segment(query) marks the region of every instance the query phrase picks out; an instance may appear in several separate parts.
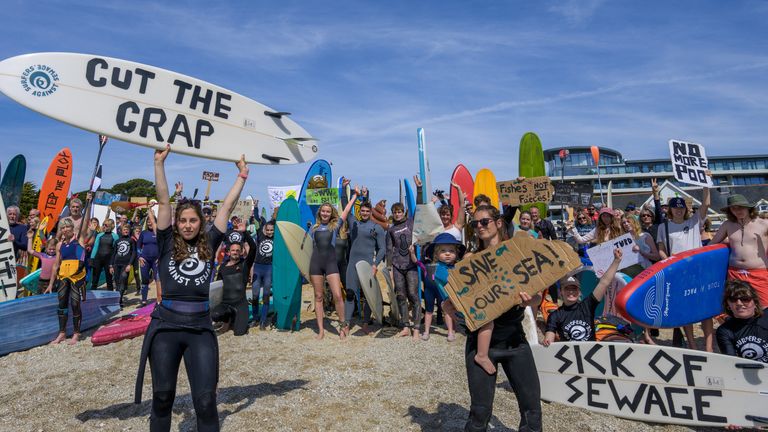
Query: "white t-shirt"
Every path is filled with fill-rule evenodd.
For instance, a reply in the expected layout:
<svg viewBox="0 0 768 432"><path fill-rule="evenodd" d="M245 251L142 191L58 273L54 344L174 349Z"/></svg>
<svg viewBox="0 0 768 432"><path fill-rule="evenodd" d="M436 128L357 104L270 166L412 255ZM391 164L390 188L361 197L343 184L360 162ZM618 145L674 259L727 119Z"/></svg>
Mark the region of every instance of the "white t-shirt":
<svg viewBox="0 0 768 432"><path fill-rule="evenodd" d="M450 228L444 229L444 232L448 233L454 236L455 237L457 241L461 242L463 237L462 233L456 226L452 224Z"/></svg>
<svg viewBox="0 0 768 432"><path fill-rule="evenodd" d="M700 232L700 218L698 213L687 220L680 224L675 223L670 220L668 222L671 254L667 255L672 255L697 248L702 247ZM666 245L666 231L664 223L659 224L657 239L658 243Z"/></svg>

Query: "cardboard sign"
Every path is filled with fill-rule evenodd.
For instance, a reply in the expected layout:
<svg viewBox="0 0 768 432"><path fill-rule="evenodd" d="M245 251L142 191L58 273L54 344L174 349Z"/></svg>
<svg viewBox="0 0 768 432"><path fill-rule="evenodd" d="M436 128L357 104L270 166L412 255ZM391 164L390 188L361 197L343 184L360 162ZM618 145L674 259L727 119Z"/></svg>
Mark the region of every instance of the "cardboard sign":
<svg viewBox="0 0 768 432"><path fill-rule="evenodd" d="M515 180L503 182L497 182L497 187L499 194L499 199L504 205L517 206L524 204L540 203L547 203L551 201L554 191L552 184L548 176L526 178L520 181Z"/></svg>
<svg viewBox="0 0 768 432"><path fill-rule="evenodd" d="M219 173L217 172L212 172L204 171L202 175L202 180L207 181L209 181L218 182L219 178Z"/></svg>
<svg viewBox="0 0 768 432"><path fill-rule="evenodd" d="M704 147L699 144L692 143L675 140L669 140L669 146L672 164L672 169L676 180L683 183L706 187L713 187L712 179L705 174L709 167Z"/></svg>
<svg viewBox="0 0 768 432"><path fill-rule="evenodd" d="M613 249L620 248L623 254L621 262L618 268L622 269L635 264L639 263L640 256L638 252L632 251L635 244L633 236L629 233L602 243L587 250L588 255L593 264L593 269L599 278L603 275L613 261Z"/></svg>
<svg viewBox="0 0 768 432"><path fill-rule="evenodd" d="M316 189L306 189L306 198L307 204L312 205L321 205L325 203L329 203L334 206L339 206L340 202L338 188L320 188Z"/></svg>
<svg viewBox="0 0 768 432"><path fill-rule="evenodd" d="M255 204L254 200L248 199L243 200L238 200L235 205L229 217L236 216L241 220L247 221L251 216L253 211L254 204Z"/></svg>
<svg viewBox="0 0 768 432"><path fill-rule="evenodd" d="M436 207L432 204L418 204L415 211L412 238L413 244L423 245L433 240L436 236L445 231Z"/></svg>
<svg viewBox="0 0 768 432"><path fill-rule="evenodd" d="M579 256L567 243L560 241L541 240L523 237L516 237L502 243L496 247L479 252L459 262L449 274L449 282L445 288L456 309L464 315L468 328L473 331L498 317L516 305L521 304L520 291L533 295L548 287L568 273L581 267Z"/></svg>
<svg viewBox="0 0 768 432"><path fill-rule="evenodd" d="M268 193L270 204L272 209L279 207L283 200L291 196L292 196L298 200L298 194L301 188L301 185L295 185L291 186L268 186Z"/></svg>
<svg viewBox="0 0 768 432"><path fill-rule="evenodd" d="M587 183L559 182L553 183L554 191L553 203L562 205L579 206L585 207L591 204L593 192L593 188L591 184Z"/></svg>

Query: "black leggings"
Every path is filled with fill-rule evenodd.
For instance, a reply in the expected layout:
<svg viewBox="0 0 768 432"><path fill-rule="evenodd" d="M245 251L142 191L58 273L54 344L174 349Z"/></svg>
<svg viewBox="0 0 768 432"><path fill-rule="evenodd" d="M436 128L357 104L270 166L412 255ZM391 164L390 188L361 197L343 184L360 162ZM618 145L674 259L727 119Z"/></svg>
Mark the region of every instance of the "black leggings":
<svg viewBox="0 0 768 432"><path fill-rule="evenodd" d="M153 394L150 421L150 431L169 431L171 426L172 409L177 385L177 377L181 359L183 358L190 385L197 423L197 431L220 431L216 402L216 389L218 378L218 361L217 342L213 333L208 331L159 330L153 339L149 355L152 376Z"/></svg>
<svg viewBox="0 0 768 432"><path fill-rule="evenodd" d="M114 272L114 279L117 291L120 293L120 304L122 305L123 301L123 297L125 294L127 287L128 280L129 274L125 271L130 264L120 265L122 264L117 264L113 266Z"/></svg>
<svg viewBox="0 0 768 432"><path fill-rule="evenodd" d="M502 350L491 350L491 359L497 367L501 365L509 381L518 402L521 420L518 428L519 432L542 431L542 415L540 399L540 385L534 359L529 345L523 343L515 347ZM497 374L490 375L473 360L476 354L476 344L471 344L468 337L465 360L471 403L469 416L464 431L486 431L492 415L493 403L496 384ZM495 356L496 353L504 353L502 358Z"/></svg>
<svg viewBox="0 0 768 432"><path fill-rule="evenodd" d="M233 305L225 303L221 303L211 310L211 319L215 322L225 322L230 325L235 336L242 336L248 333L249 313L247 299L243 300ZM269 298L267 293L268 288L265 288L265 301L268 305ZM255 304L258 305L258 298Z"/></svg>
<svg viewBox="0 0 768 432"><path fill-rule="evenodd" d="M412 316L411 314L410 325L417 330L420 330L421 316L421 304L418 291L418 272L416 268L405 270L401 270L393 266L394 286L396 294L397 306L399 308L401 320L401 327L409 327L408 306L410 302Z"/></svg>
<svg viewBox="0 0 768 432"><path fill-rule="evenodd" d="M71 303L74 332L79 334L82 320L81 301L81 296L85 289L86 282L84 278L77 282L73 282L68 279L63 279L59 280L57 293L58 303L58 310L59 332L65 332L68 316L68 308Z"/></svg>
<svg viewBox="0 0 768 432"><path fill-rule="evenodd" d="M108 255L104 256L97 256L91 260L92 273L91 274L91 289L96 290L99 285L99 281L102 270L105 272L106 276L107 289L111 291L113 290L113 280L112 275L109 271L111 256Z"/></svg>

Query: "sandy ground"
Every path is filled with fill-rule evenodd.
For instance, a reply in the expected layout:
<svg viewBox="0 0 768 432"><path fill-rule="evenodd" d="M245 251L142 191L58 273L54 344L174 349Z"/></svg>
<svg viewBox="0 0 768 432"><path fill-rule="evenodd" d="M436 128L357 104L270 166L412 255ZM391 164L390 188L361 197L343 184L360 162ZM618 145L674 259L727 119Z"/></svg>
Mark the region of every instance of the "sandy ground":
<svg viewBox="0 0 768 432"><path fill-rule="evenodd" d="M223 430L250 431L341 431L346 430L389 431L460 431L467 417L469 402L463 359L464 336L460 334L455 342L447 343L445 330L437 329L428 342L395 337L392 328L383 328L371 336L363 336L356 326L350 339L343 343L326 320L326 340L315 341L314 313L302 311L302 329L295 333L253 329L244 337L233 337L232 332L219 336L221 370L218 397L219 416ZM147 431L151 394L151 382L148 371L144 387L144 401L138 405L133 404L133 389L142 339L138 338L100 347L93 347L89 341L92 330L85 333L86 339L77 345L44 346L0 358L0 366L5 372L0 377L0 431ZM620 419L562 405L543 403L544 425L547 430L590 431L687 431L692 429L676 426L662 426ZM503 374L499 378L490 431L516 430L519 420L515 398ZM182 366L179 378L172 431L195 431L195 417L185 372ZM304 286L305 306L309 305L310 289ZM139 301L133 296L131 301L134 305Z"/></svg>

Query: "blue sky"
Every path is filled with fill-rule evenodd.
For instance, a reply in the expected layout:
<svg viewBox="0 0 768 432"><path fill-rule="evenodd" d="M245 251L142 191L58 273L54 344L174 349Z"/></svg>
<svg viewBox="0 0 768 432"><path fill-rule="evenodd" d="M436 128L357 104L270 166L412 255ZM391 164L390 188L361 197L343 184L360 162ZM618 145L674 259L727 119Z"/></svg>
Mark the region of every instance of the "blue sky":
<svg viewBox="0 0 768 432"><path fill-rule="evenodd" d="M35 2L4 0L0 20L0 59L31 52L62 51L97 54L140 62L186 74L228 88L276 109L293 112L293 119L319 139L320 156L333 163L334 176L343 175L370 187L374 199L397 199L397 179L418 172L416 127L425 127L434 187L446 188L453 168L461 161L475 174L480 168L492 168L500 181L516 177L519 139L527 130L537 132L545 148L579 145L601 145L621 151L627 159L667 157L670 137L703 143L709 155L766 153L764 136L768 136L768 1L722 1L639 2L617 1L336 1L144 2L83 1ZM55 151L64 146L72 148L76 170L74 189L85 189L96 158L97 138L92 134L41 116L0 95L0 160L4 165L15 153L24 153L28 162L27 179L39 184ZM152 150L111 139L103 160L105 186L137 177L152 178ZM195 187L205 188L200 174L204 169L222 172L222 182L214 184L212 197L221 197L234 179L235 169L231 164L172 154L167 164L169 181L182 180L189 195ZM266 186L300 183L308 166L252 166L245 192L266 201Z"/></svg>

